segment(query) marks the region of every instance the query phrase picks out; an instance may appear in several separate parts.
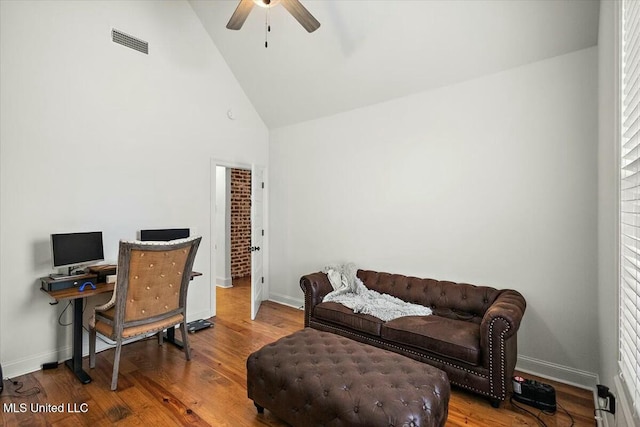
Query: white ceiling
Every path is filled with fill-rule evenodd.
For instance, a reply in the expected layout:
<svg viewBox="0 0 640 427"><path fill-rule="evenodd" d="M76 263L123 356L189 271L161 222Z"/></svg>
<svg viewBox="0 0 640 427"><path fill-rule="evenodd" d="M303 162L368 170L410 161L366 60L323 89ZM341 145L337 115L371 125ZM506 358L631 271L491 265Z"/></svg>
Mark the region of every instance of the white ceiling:
<svg viewBox="0 0 640 427"><path fill-rule="evenodd" d="M271 31L268 36L269 46L264 48L266 10L255 6L239 32L224 28L239 0L188 0L192 7L267 126L274 128L320 117L451 84L597 45L599 0L300 0L322 25L315 33L308 34L280 4L270 10Z"/></svg>

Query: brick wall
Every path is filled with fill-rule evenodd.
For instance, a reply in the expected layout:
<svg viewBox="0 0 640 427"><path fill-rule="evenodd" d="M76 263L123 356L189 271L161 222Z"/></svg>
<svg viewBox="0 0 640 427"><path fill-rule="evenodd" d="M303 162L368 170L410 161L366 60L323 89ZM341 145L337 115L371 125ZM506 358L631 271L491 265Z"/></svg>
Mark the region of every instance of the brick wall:
<svg viewBox="0 0 640 427"><path fill-rule="evenodd" d="M251 245L251 170L231 169L231 181L230 185L231 193L230 207L231 211L231 274L232 278L236 278L249 276L251 272L251 252L248 250Z"/></svg>

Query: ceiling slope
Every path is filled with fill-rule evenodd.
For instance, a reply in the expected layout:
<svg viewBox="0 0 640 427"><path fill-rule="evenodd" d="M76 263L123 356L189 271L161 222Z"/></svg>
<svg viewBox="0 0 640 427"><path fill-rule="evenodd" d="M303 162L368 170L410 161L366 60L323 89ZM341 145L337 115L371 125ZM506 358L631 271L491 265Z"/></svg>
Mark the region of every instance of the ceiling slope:
<svg viewBox="0 0 640 427"><path fill-rule="evenodd" d="M461 0L457 1L421 0L302 0L303 5L321 22L321 28L310 34L281 6L273 7L268 14L272 32L266 34L267 10L259 7L254 8L241 30L233 31L224 28L237 5L237 1L188 0L192 7L255 107L269 128L280 127L463 81L597 45L599 0ZM266 36L269 42L268 49L264 45Z"/></svg>

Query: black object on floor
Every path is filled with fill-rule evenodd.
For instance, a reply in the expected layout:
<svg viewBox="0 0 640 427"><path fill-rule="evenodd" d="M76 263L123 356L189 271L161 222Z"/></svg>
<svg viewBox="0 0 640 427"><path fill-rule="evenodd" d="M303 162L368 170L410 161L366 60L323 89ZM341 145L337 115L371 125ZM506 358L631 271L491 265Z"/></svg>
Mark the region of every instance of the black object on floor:
<svg viewBox="0 0 640 427"><path fill-rule="evenodd" d="M551 385L536 381L522 378L524 377L514 376L512 380L513 386L513 398L519 402L545 411L552 412L556 412L556 397L555 388Z"/></svg>
<svg viewBox="0 0 640 427"><path fill-rule="evenodd" d="M193 333L203 329L209 328L215 326L210 321L202 319L201 319L199 320L198 320L187 323L187 328L188 332Z"/></svg>

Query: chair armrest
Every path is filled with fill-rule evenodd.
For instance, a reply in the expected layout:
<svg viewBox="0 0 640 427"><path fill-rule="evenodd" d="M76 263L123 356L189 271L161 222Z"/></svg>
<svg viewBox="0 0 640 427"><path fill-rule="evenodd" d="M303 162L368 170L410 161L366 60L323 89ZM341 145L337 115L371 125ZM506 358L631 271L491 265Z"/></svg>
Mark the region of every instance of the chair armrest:
<svg viewBox="0 0 640 427"><path fill-rule="evenodd" d="M90 328L95 328L96 315L99 315L99 313L105 312L115 306L116 302L116 292L117 286L114 287L110 300L104 304L95 306L92 314L89 319L89 324Z"/></svg>
<svg viewBox="0 0 640 427"><path fill-rule="evenodd" d="M491 333L495 334L498 333L502 334L505 340L514 335L518 330L526 308L526 302L523 296L518 292L514 290L503 290L486 312L484 315L480 325L481 346L485 346ZM497 324L500 319L500 325Z"/></svg>
<svg viewBox="0 0 640 427"><path fill-rule="evenodd" d="M324 296L333 290L328 278L325 273L319 272L302 276L300 280L300 286L304 293L305 297L305 327L309 326L308 322L315 306L323 301Z"/></svg>

